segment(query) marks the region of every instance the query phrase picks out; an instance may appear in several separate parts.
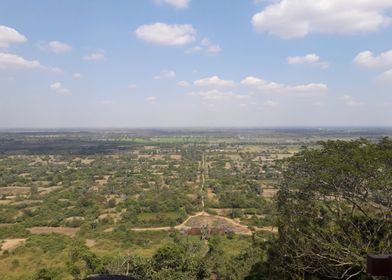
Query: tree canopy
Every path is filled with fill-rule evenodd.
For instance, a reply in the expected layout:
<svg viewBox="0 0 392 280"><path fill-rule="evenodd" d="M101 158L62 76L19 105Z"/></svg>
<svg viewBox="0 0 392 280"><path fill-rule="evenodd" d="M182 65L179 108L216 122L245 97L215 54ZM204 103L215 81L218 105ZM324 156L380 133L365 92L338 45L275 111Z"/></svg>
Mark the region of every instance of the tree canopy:
<svg viewBox="0 0 392 280"><path fill-rule="evenodd" d="M385 138L376 143L361 139L347 142L343 141L329 141L320 143L320 149L304 149L299 153L285 162L278 197L278 207L280 216L279 235L276 246L280 252L275 256L279 261L284 272L290 275L298 275L309 274L321 279L325 278L346 279L359 279L366 276L365 272L366 268L365 263L367 253L392 253L392 140Z"/></svg>

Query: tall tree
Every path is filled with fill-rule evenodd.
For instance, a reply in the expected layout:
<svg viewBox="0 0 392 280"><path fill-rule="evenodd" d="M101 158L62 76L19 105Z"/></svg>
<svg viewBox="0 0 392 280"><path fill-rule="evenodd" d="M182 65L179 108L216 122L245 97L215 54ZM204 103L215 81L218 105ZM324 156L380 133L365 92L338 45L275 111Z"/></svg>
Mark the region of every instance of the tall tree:
<svg viewBox="0 0 392 280"><path fill-rule="evenodd" d="M320 143L320 149L305 149L287 161L284 165L282 179L278 196L278 205L280 216L280 221L278 245L281 264L290 275L295 274L299 275L308 274L321 278L350 279L358 279L366 276L365 267L366 253L392 253L392 140L385 138L376 143L361 139L349 142L341 141L330 141Z"/></svg>

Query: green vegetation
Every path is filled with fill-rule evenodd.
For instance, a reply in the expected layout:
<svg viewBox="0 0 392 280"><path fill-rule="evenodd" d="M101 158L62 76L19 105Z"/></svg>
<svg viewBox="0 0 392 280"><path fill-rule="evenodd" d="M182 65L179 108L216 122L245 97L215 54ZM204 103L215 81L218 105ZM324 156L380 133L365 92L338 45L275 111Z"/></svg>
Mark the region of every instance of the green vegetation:
<svg viewBox="0 0 392 280"><path fill-rule="evenodd" d="M17 279L82 279L87 275L95 273L116 273L132 275L146 280L165 279L300 279L307 274L313 280L330 278L351 279L367 279L364 260L367 253L392 251L392 211L392 141L387 138L378 141L373 138L351 140L359 135L328 130L324 132L276 132L242 131L243 136L229 131L193 132L151 132L147 131L87 133L0 133L0 274L4 280ZM341 138L345 140L318 142L326 138Z"/></svg>
<svg viewBox="0 0 392 280"><path fill-rule="evenodd" d="M392 249L392 206L391 202L392 194L392 141L386 138L377 143L372 143L366 140L359 140L350 142L336 141L323 142L320 150L312 150L306 149L290 159L285 170L278 199L278 206L280 214L280 223L278 244L281 256L286 256L284 260L286 273L291 275L295 273L308 273L317 276L336 278L349 278L365 276L366 266L365 260L368 253L390 253Z"/></svg>

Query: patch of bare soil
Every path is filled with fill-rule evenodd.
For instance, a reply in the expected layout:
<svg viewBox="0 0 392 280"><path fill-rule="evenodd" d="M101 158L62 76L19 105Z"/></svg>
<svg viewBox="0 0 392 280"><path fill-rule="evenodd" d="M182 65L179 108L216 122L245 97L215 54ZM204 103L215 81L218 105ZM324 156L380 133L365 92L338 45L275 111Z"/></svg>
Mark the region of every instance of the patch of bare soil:
<svg viewBox="0 0 392 280"><path fill-rule="evenodd" d="M0 194L13 195L24 194L28 194L30 191L30 187L23 187L12 186L8 187L4 187L0 188Z"/></svg>
<svg viewBox="0 0 392 280"><path fill-rule="evenodd" d="M106 219L104 218L109 218L113 219L113 220L115 223L119 221L121 218L121 213L104 213L100 215L99 215L98 219L101 220Z"/></svg>
<svg viewBox="0 0 392 280"><path fill-rule="evenodd" d="M69 217L64 220L68 221L84 221L85 219L84 217L80 216L71 216L73 217Z"/></svg>
<svg viewBox="0 0 392 280"><path fill-rule="evenodd" d="M212 229L223 229L226 231L230 231L242 235L250 235L252 234L251 230L247 227L232 219L224 217L211 215L205 212L199 212L194 215L189 217L181 224L174 227L174 229L181 231L187 231L195 228L199 229L205 226L207 226ZM150 227L146 228L131 228L130 230L139 232L144 231L168 231L172 229L171 227Z"/></svg>
<svg viewBox="0 0 392 280"><path fill-rule="evenodd" d="M271 227L256 227L255 229L256 231L267 232L274 233L278 233L278 229L279 228L275 227L269 226Z"/></svg>
<svg viewBox="0 0 392 280"><path fill-rule="evenodd" d="M181 160L182 158L182 156L180 155L170 155L170 159L175 160Z"/></svg>
<svg viewBox="0 0 392 280"><path fill-rule="evenodd" d="M24 244L26 240L27 239L6 239L0 242L0 244L1 250L5 251L6 250L12 250Z"/></svg>
<svg viewBox="0 0 392 280"><path fill-rule="evenodd" d="M132 228L129 230L138 232L151 231L168 231L172 228L170 227L150 227L146 228Z"/></svg>
<svg viewBox="0 0 392 280"><path fill-rule="evenodd" d="M211 188L208 188L207 191L207 197L211 200L217 201L217 197L216 195Z"/></svg>
<svg viewBox="0 0 392 280"><path fill-rule="evenodd" d="M38 188L38 192L40 192L40 194L47 194L52 192L56 190L58 190L62 188L62 186L55 186L51 187L40 187Z"/></svg>
<svg viewBox="0 0 392 280"><path fill-rule="evenodd" d="M232 210L231 208L212 208L212 210L216 212L219 216L229 216L231 214Z"/></svg>
<svg viewBox="0 0 392 280"><path fill-rule="evenodd" d="M86 239L86 242L85 243L87 247L91 248L95 246L96 244L96 240L90 239Z"/></svg>
<svg viewBox="0 0 392 280"><path fill-rule="evenodd" d="M105 186L107 183L110 177L110 175L105 175L104 174L103 179L99 179L95 180L96 185L101 186Z"/></svg>
<svg viewBox="0 0 392 280"><path fill-rule="evenodd" d="M24 200L20 201L17 201L12 203L12 205L23 206L27 206L35 204L40 204L44 201L42 200Z"/></svg>
<svg viewBox="0 0 392 280"><path fill-rule="evenodd" d="M35 234L46 234L57 233L67 235L72 237L75 236L80 229L79 228L61 227L33 227L27 229L30 233Z"/></svg>
<svg viewBox="0 0 392 280"><path fill-rule="evenodd" d="M264 189L263 187L262 196L265 198L272 198L277 194L278 190L276 189L270 189L272 188Z"/></svg>
<svg viewBox="0 0 392 280"><path fill-rule="evenodd" d="M4 228L5 227L9 227L15 224L9 223L0 223L0 228L3 227Z"/></svg>
<svg viewBox="0 0 392 280"><path fill-rule="evenodd" d="M218 216L209 215L208 213L200 213L202 214L191 217L186 221L182 225L187 228L202 228L203 226L207 226L210 228L223 229L236 233L236 234L251 235L251 232L249 228L229 218Z"/></svg>
<svg viewBox="0 0 392 280"><path fill-rule="evenodd" d="M0 200L0 205L7 205L11 203L13 201L11 200Z"/></svg>

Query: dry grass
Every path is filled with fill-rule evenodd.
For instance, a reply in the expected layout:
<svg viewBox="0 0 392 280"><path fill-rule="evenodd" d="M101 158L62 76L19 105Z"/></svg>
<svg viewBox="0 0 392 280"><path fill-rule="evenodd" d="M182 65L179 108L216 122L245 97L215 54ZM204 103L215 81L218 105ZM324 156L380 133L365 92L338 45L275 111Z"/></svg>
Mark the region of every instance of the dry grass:
<svg viewBox="0 0 392 280"><path fill-rule="evenodd" d="M69 217L64 220L68 221L84 221L85 219L84 217L78 216L72 216L74 217Z"/></svg>
<svg viewBox="0 0 392 280"><path fill-rule="evenodd" d="M95 161L95 159L82 158L81 161L82 164L89 165Z"/></svg>
<svg viewBox="0 0 392 280"><path fill-rule="evenodd" d="M241 156L238 154L227 154L224 156L228 159L235 161L239 161L241 160Z"/></svg>
<svg viewBox="0 0 392 280"><path fill-rule="evenodd" d="M156 146L144 146L144 149L147 150L155 150L159 148Z"/></svg>
<svg viewBox="0 0 392 280"><path fill-rule="evenodd" d="M292 154L277 154L277 159L279 159L279 160L287 158L292 157Z"/></svg>
<svg viewBox="0 0 392 280"><path fill-rule="evenodd" d="M215 201L217 201L217 196L210 187L209 189L208 187L207 191L207 195L208 199Z"/></svg>
<svg viewBox="0 0 392 280"><path fill-rule="evenodd" d="M35 234L46 234L57 233L67 235L72 237L76 235L80 229L79 228L59 227L33 227L27 229L30 233Z"/></svg>
<svg viewBox="0 0 392 280"><path fill-rule="evenodd" d="M162 155L153 155L143 154L139 154L138 157L138 159L143 158L157 160L164 160L164 157L166 156Z"/></svg>
<svg viewBox="0 0 392 280"><path fill-rule="evenodd" d="M230 208L212 208L212 210L216 212L218 215L223 216L229 216L232 211L232 209Z"/></svg>
<svg viewBox="0 0 392 280"><path fill-rule="evenodd" d="M249 145L244 147L243 147L242 151L247 152L253 152L251 153L261 152L265 150L265 148L263 146L259 145Z"/></svg>
<svg viewBox="0 0 392 280"><path fill-rule="evenodd" d="M114 228L112 227L106 229L102 232L108 233L109 232L113 232Z"/></svg>
<svg viewBox="0 0 392 280"><path fill-rule="evenodd" d="M62 186L54 186L52 187L40 187L38 188L38 192L41 192L39 193L46 195L44 194L48 194L54 191L58 190L62 188Z"/></svg>
<svg viewBox="0 0 392 280"><path fill-rule="evenodd" d="M9 223L0 223L0 228L3 227L4 228L5 227L9 227L15 224Z"/></svg>
<svg viewBox="0 0 392 280"><path fill-rule="evenodd" d="M170 158L173 160L181 160L182 158L182 156L180 155L170 155Z"/></svg>
<svg viewBox="0 0 392 280"><path fill-rule="evenodd" d="M262 195L265 198L272 198L277 194L278 190L279 189L274 189L270 188L266 189L263 188Z"/></svg>
<svg viewBox="0 0 392 280"><path fill-rule="evenodd" d="M263 232L278 233L278 228L276 227L272 227L272 226L270 227L256 227L255 230L258 231Z"/></svg>
<svg viewBox="0 0 392 280"><path fill-rule="evenodd" d="M99 179L95 180L95 186L99 188L99 187L103 187L103 186L107 185L107 183L110 177L110 175L105 175L104 174L103 179Z"/></svg>
<svg viewBox="0 0 392 280"><path fill-rule="evenodd" d="M101 185L103 185L107 184L108 181L110 177L110 175L105 175L104 174L103 179L99 180L96 180L97 183Z"/></svg>
<svg viewBox="0 0 392 280"><path fill-rule="evenodd" d="M0 200L0 205L7 205L11 203L13 201L11 200Z"/></svg>
<svg viewBox="0 0 392 280"><path fill-rule="evenodd" d="M30 191L30 187L22 187L12 186L10 187L6 187L0 188L0 194L13 195L18 195L28 194Z"/></svg>
<svg viewBox="0 0 392 280"><path fill-rule="evenodd" d="M36 204L40 204L44 201L42 200L25 200L21 201L17 201L12 203L12 205L21 206L26 206Z"/></svg>
<svg viewBox="0 0 392 280"><path fill-rule="evenodd" d="M121 218L121 213L115 213L117 214L111 213L104 213L100 215L99 215L98 219L101 220L106 219L104 218L109 218L113 219L113 220L115 223L119 221Z"/></svg>

